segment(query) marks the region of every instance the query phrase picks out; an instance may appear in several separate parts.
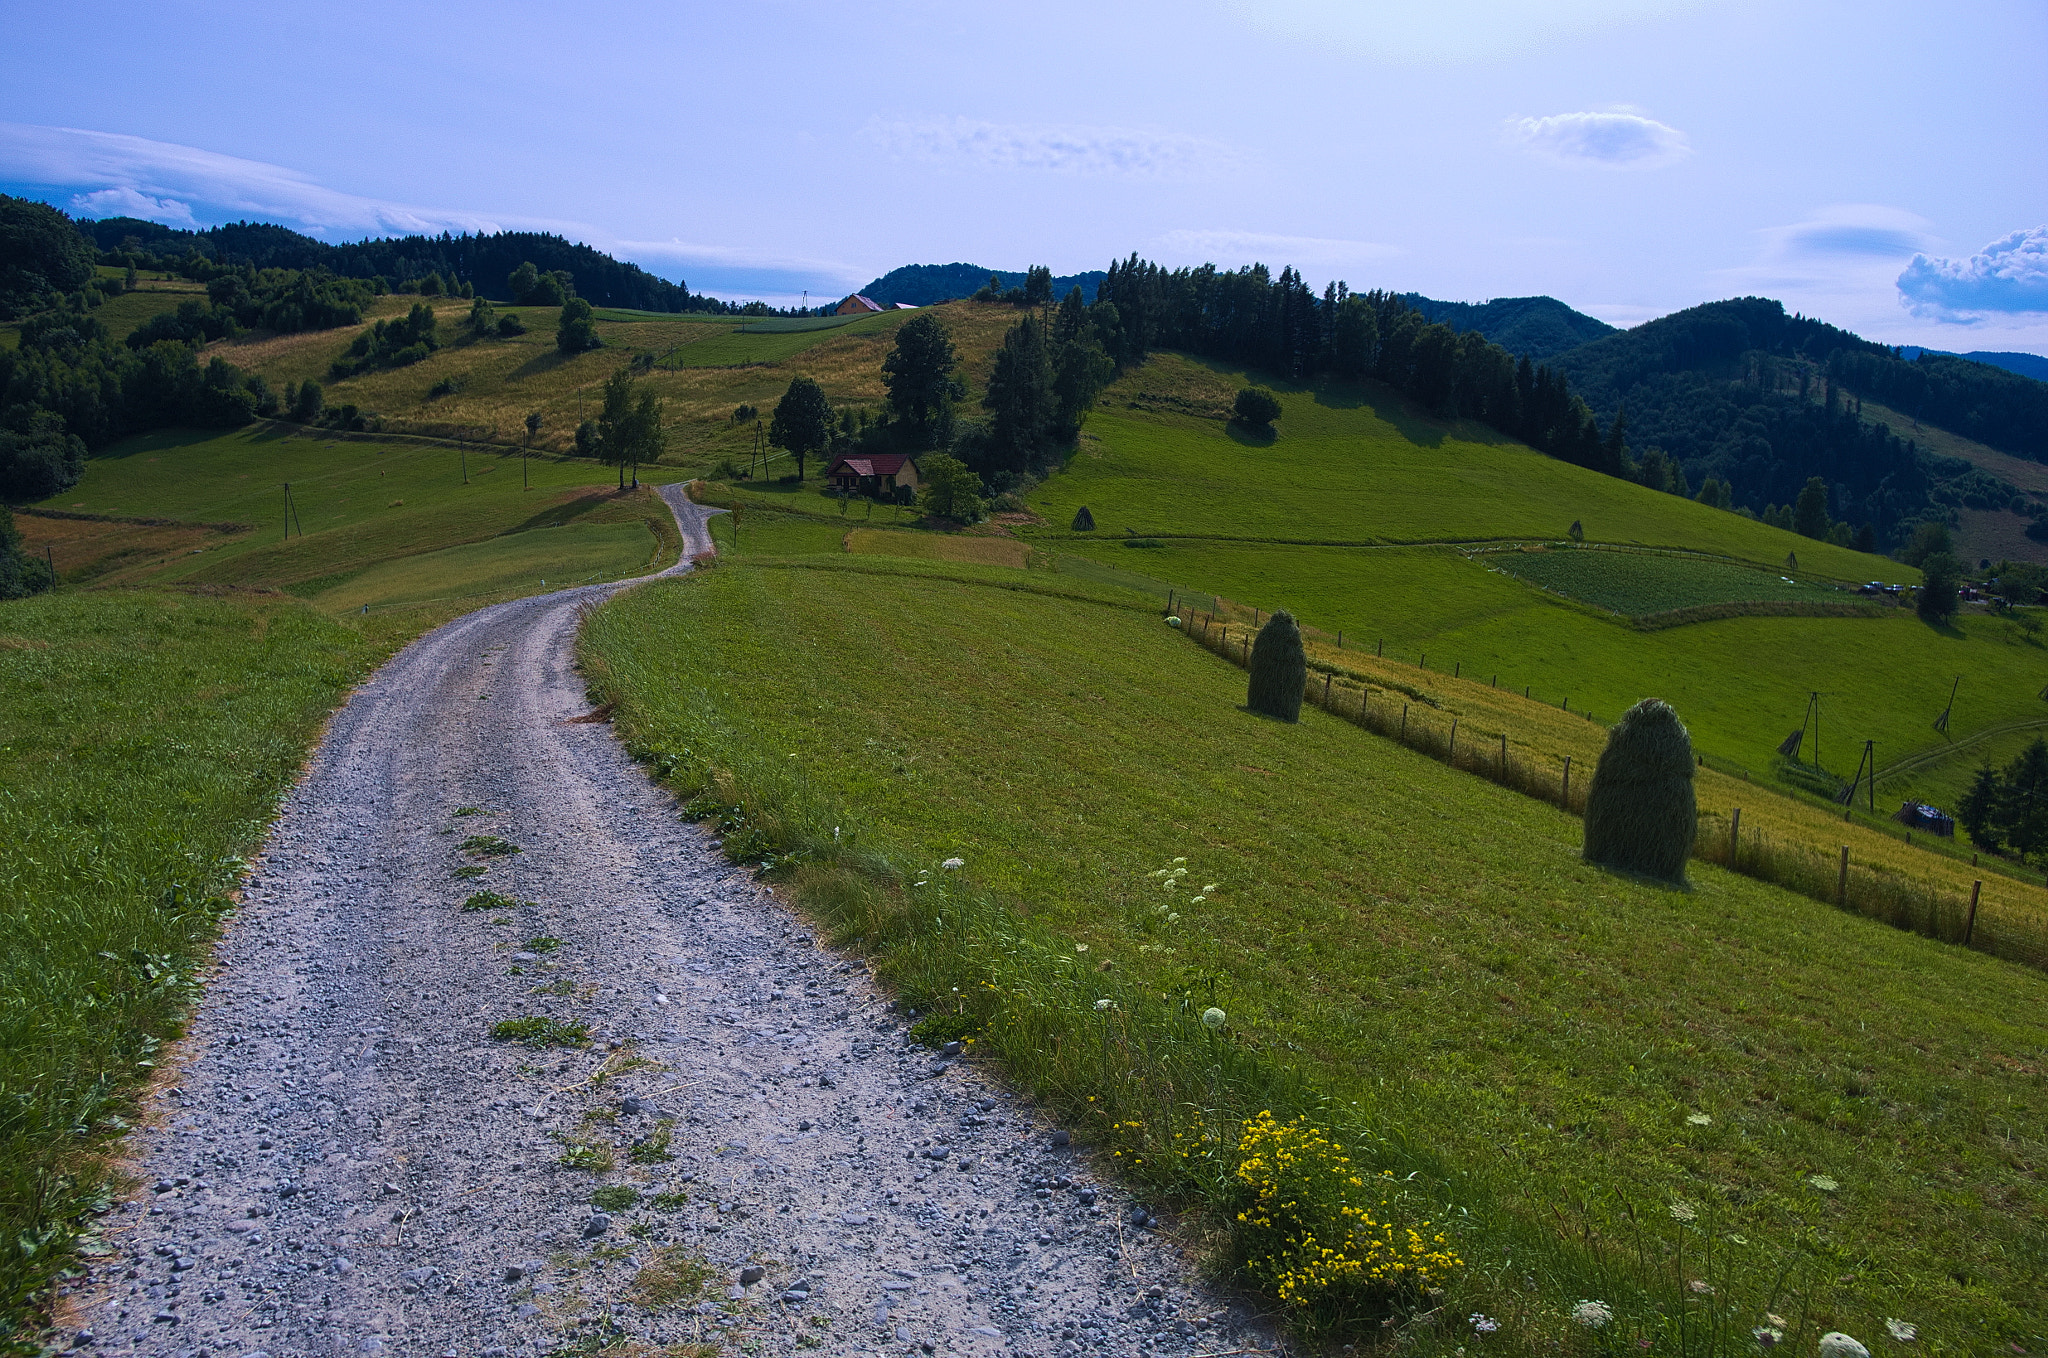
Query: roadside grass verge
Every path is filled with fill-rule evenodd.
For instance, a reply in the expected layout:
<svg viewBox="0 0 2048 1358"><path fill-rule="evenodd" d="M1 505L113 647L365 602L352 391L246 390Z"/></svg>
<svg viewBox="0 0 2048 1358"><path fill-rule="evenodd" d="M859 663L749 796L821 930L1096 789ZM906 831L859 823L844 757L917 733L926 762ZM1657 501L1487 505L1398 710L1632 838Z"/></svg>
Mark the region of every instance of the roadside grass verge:
<svg viewBox="0 0 2048 1358"><path fill-rule="evenodd" d="M0 606L0 923L9 945L0 953L0 1352L29 1343L38 1294L73 1257L73 1236L116 1189L113 1158L161 1047L177 1037L246 854L254 850L328 712L380 655L379 647L287 598L235 595L66 591Z"/></svg>
<svg viewBox="0 0 2048 1358"><path fill-rule="evenodd" d="M2038 1180L2048 977L1911 936L1706 865L1682 894L1586 868L1572 818L1310 710L1294 728L1245 716L1241 675L1198 653L1137 607L1104 608L922 572L891 576L878 559L854 590L838 570L736 566L616 598L584 632L585 668L634 750L724 829L728 854L788 879L800 903L866 950L913 1010L957 1015L1027 1088L1049 1100L1142 1187L1212 1211L1219 1231L1241 1201L1234 1154L1241 1123L1263 1109L1328 1127L1360 1166L1404 1177L1405 1213L1451 1223L1471 1266L1404 1339L1428 1353L1474 1342L1453 1317L1486 1310L1516 1348L1743 1353L1764 1309L1789 1316L1801 1347L1829 1328L1880 1336L1885 1315L1916 1320L1931 1351L1974 1352L2040 1334ZM1564 1314L1584 1296L1616 1305L1617 1327L1598 1336L1572 1330ZM1187 876L1169 893L1154 874L1182 857ZM978 576L1033 582L1061 577L983 569ZM1229 1016L1219 1032L1199 1020L1211 1005Z"/></svg>

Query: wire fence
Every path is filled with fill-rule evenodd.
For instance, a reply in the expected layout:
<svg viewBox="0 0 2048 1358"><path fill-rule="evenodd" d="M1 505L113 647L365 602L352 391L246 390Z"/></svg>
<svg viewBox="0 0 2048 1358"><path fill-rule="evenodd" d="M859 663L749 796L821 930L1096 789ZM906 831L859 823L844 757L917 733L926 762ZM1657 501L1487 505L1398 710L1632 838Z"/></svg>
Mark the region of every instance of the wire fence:
<svg viewBox="0 0 2048 1358"><path fill-rule="evenodd" d="M1730 816L1702 813L1692 857L1926 937L2048 970L2048 911L1983 899L1981 880L1966 897L1882 866L1854 863L1846 845L1835 855L1767 833L1753 821L1744 828L1739 808ZM1593 770L1566 757L1536 756L1514 749L1506 733L1461 730L1461 718L1393 687L1378 686L1322 662L1311 660L1303 699L1336 717L1454 767L1582 817ZM1254 630L1217 615L1185 617L1181 631L1210 651L1247 670Z"/></svg>

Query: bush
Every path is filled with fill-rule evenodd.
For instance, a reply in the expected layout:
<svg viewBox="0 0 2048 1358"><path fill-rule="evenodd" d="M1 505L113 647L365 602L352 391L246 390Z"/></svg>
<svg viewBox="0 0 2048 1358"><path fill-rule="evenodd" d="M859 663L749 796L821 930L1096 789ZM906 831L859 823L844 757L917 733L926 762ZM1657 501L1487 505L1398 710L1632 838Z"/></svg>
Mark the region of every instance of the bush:
<svg viewBox="0 0 2048 1358"><path fill-rule="evenodd" d="M556 341L559 350L568 356L602 347L602 342L595 330L593 309L588 301L580 298L570 298L563 304L558 325Z"/></svg>
<svg viewBox="0 0 2048 1358"><path fill-rule="evenodd" d="M1247 709L1289 722L1298 721L1306 679L1306 656L1299 629L1291 614L1284 610L1274 613L1260 631L1253 644L1249 665Z"/></svg>
<svg viewBox="0 0 2048 1358"><path fill-rule="evenodd" d="M585 457L595 457L598 451L599 437L596 421L587 419L577 426L574 437L575 455Z"/></svg>
<svg viewBox="0 0 2048 1358"><path fill-rule="evenodd" d="M526 327L518 314L508 313L497 318L496 331L500 337L511 337L526 333Z"/></svg>
<svg viewBox="0 0 2048 1358"><path fill-rule="evenodd" d="M1282 407L1276 395L1269 389L1257 386L1242 388L1237 394L1233 406L1233 411L1237 420L1255 428L1267 428L1282 415Z"/></svg>
<svg viewBox="0 0 2048 1358"><path fill-rule="evenodd" d="M1094 531L1096 525L1091 513L1084 504L1077 511L1072 521L1071 530L1077 532L1087 532Z"/></svg>
<svg viewBox="0 0 2048 1358"><path fill-rule="evenodd" d="M1583 857L1587 862L1681 884L1696 832L1695 761L1688 733L1675 711L1660 699L1645 699L1627 711L1611 732L1595 770L1586 805Z"/></svg>
<svg viewBox="0 0 2048 1358"><path fill-rule="evenodd" d="M308 378L304 383L298 386L295 393L288 393L292 419L302 423L312 423L318 420L324 407L324 394L318 382Z"/></svg>
<svg viewBox="0 0 2048 1358"><path fill-rule="evenodd" d="M0 505L0 600L16 599L47 590L55 584L54 575L45 559L32 556L24 552L10 512L4 505Z"/></svg>

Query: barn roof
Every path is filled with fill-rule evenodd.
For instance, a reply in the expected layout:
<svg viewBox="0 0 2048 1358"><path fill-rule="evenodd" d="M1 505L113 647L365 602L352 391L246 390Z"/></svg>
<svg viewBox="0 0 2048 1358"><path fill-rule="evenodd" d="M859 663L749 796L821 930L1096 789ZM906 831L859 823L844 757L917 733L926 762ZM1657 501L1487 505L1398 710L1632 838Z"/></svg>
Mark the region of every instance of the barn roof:
<svg viewBox="0 0 2048 1358"><path fill-rule="evenodd" d="M872 454L837 458L827 470L828 476L844 467L862 477L891 476L899 473L904 464L912 460L909 456L901 454Z"/></svg>

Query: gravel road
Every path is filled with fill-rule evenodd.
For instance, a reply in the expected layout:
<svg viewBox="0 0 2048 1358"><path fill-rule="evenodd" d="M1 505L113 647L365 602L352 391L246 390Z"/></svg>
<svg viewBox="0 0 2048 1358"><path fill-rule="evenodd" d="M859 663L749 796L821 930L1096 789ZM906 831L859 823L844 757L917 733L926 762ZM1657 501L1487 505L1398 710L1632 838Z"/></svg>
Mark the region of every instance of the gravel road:
<svg viewBox="0 0 2048 1358"><path fill-rule="evenodd" d="M571 654L580 611L620 587L614 583L516 601L470 614L420 639L384 667L337 715L253 872L186 1042L132 1149L140 1191L106 1217L107 1253L72 1290L60 1343L98 1352L225 1356L643 1353L699 1342L759 1353L1196 1354L1276 1350L1268 1332L1196 1282L1159 1221L1092 1171L1045 1118L971 1062L914 1045L859 961L820 947L773 893L734 867L592 720ZM495 1025L522 1018L542 1044L551 1024L588 1026L587 1045L543 1046L493 1038ZM674 488L667 492L692 554L710 549L706 517ZM500 908L464 908L476 891L504 898Z"/></svg>

